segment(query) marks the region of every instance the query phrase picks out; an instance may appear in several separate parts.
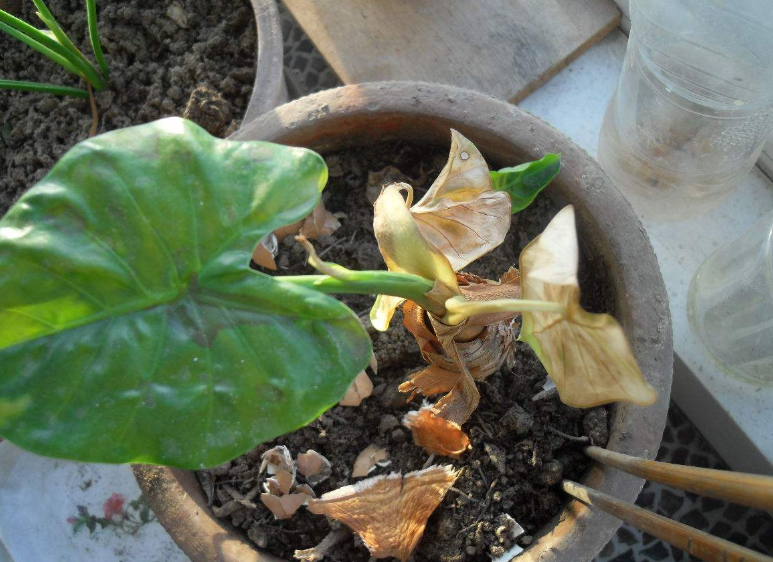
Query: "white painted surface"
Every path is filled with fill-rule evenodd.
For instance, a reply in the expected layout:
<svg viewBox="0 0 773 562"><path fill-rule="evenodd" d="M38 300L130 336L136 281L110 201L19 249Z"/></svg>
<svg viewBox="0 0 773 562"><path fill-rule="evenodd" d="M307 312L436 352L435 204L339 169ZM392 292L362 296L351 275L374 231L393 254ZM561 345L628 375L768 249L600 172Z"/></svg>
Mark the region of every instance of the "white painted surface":
<svg viewBox="0 0 773 562"><path fill-rule="evenodd" d="M77 514L79 504L86 506L92 514L102 518L104 502L114 493L123 494L129 502L139 497L140 491L128 466L88 464L50 459L24 452L5 440L0 445L0 562L185 562L189 560L178 548L158 522L148 523L134 535L118 534L109 527L91 534L84 527L76 534L67 519Z"/></svg>
<svg viewBox="0 0 773 562"><path fill-rule="evenodd" d="M715 365L690 329L686 313L687 293L693 274L712 250L724 242L736 238L773 206L773 183L756 167L723 205L706 214L680 223L660 224L644 221L659 261L669 296L674 330L674 346L677 355L673 397L725 460L736 470L773 474L773 386L752 385L732 378ZM523 101L520 106L564 132L591 155L596 157L598 136L604 111L617 83L624 56L627 38L617 30Z"/></svg>

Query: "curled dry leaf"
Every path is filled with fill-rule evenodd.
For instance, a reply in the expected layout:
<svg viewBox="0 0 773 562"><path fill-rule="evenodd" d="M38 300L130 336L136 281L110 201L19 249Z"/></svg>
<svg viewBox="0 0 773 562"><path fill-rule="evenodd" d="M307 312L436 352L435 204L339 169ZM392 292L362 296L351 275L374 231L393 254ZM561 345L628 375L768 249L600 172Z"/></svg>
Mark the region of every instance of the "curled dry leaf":
<svg viewBox="0 0 773 562"><path fill-rule="evenodd" d="M337 489L309 502L308 509L313 513L330 517L343 523L359 535L374 558L395 557L405 562L416 546L424 531L427 520L440 503L459 474L450 466L432 466L423 470L409 473L404 476L394 473L387 476L379 476Z"/></svg>
<svg viewBox="0 0 773 562"><path fill-rule="evenodd" d="M272 513L276 519L287 519L293 516L299 508L304 505L312 498L305 493L295 493L278 496L268 493L263 493L260 497L263 503Z"/></svg>
<svg viewBox="0 0 773 562"><path fill-rule="evenodd" d="M557 386L560 398L565 404L576 407L587 408L619 400L629 401L642 405L649 405L657 401L657 393L644 379L621 326L611 315L589 313L580 307L580 291L577 276L579 256L573 207L567 206L557 214L542 233L522 251L520 258L522 297L528 300L538 300L560 303L565 309L565 313L551 312L523 312L520 338L533 348Z"/></svg>
<svg viewBox="0 0 773 562"><path fill-rule="evenodd" d="M428 241L446 256L456 272L460 270L476 259L492 250L503 242L510 227L511 215L510 196L502 191L493 191L489 170L485 160L473 143L456 131L451 130L452 140L448 161L438 177L421 200L410 209L419 228Z"/></svg>
<svg viewBox="0 0 773 562"><path fill-rule="evenodd" d="M302 494L307 496L311 499L312 498L316 498L316 494L311 487L307 484L303 484L295 487L294 492L296 494Z"/></svg>
<svg viewBox="0 0 773 562"><path fill-rule="evenodd" d="M360 405L364 399L372 395L373 385L371 380L365 371L361 371L347 390L344 396L339 403L339 405L344 406L356 407Z"/></svg>
<svg viewBox="0 0 773 562"><path fill-rule="evenodd" d="M283 446L277 446L268 450L263 454L259 474L263 474L264 470L273 478L268 478L264 484L264 488L268 493L278 495L288 494L295 484L296 471L295 464L287 447Z"/></svg>
<svg viewBox="0 0 773 562"><path fill-rule="evenodd" d="M403 419L403 425L411 430L415 444L422 447L429 453L457 458L470 447L470 442L468 437L456 423L437 416L432 407L425 404L420 410L408 412Z"/></svg>
<svg viewBox="0 0 773 562"><path fill-rule="evenodd" d="M332 473L331 463L324 456L313 450L309 449L306 453L302 453L297 456L297 469L305 478L310 485L314 486L329 478Z"/></svg>
<svg viewBox="0 0 773 562"><path fill-rule="evenodd" d="M354 478L367 476L377 465L379 463L388 459L389 455L386 449L371 444L360 453L355 461L351 477Z"/></svg>

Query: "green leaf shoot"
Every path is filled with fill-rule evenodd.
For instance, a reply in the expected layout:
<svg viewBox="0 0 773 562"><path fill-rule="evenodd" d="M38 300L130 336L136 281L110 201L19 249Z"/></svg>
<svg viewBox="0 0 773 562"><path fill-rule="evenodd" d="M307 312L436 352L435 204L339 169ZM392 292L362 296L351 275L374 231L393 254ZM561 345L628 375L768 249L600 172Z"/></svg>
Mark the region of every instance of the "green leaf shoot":
<svg viewBox="0 0 773 562"><path fill-rule="evenodd" d="M109 74L109 69L104 56L99 36L98 29L96 6L96 0L86 0L87 14L87 22L90 41L94 55L104 76L107 77Z"/></svg>
<svg viewBox="0 0 773 562"><path fill-rule="evenodd" d="M88 92L82 89L59 85L33 82L9 80L0 79L0 89L5 89L44 93L48 93L56 95L65 95L84 98L88 98Z"/></svg>
<svg viewBox="0 0 773 562"><path fill-rule="evenodd" d="M540 192L546 187L559 172L561 164L561 154L548 153L540 160L521 164L514 167L509 167L490 172L493 189L506 192L511 196L511 213L519 212L529 206Z"/></svg>

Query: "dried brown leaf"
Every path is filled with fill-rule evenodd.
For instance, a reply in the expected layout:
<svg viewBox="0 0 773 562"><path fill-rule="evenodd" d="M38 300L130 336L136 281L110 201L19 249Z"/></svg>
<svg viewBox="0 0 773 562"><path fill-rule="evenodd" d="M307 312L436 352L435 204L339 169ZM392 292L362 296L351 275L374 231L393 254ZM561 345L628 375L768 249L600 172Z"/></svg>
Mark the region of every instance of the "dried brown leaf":
<svg viewBox="0 0 773 562"><path fill-rule="evenodd" d="M430 396L449 392L453 389L461 375L459 371L450 371L434 365L430 366L422 370L412 374L408 380L402 383L399 387L399 391L405 393L410 392L412 393L408 400L410 401L416 393L420 392L425 396Z"/></svg>
<svg viewBox="0 0 773 562"><path fill-rule="evenodd" d="M438 177L421 200L410 209L419 229L428 241L446 256L454 270L458 271L502 243L510 227L511 203L508 193L493 190L488 167L483 157L473 143L456 131L452 130L452 142L448 161Z"/></svg>
<svg viewBox="0 0 773 562"><path fill-rule="evenodd" d="M279 497L275 495L267 493L263 493L260 497L263 503L272 513L276 519L288 519L303 505L310 501L310 497L303 493L293 494L289 494Z"/></svg>
<svg viewBox="0 0 773 562"><path fill-rule="evenodd" d="M307 496L310 498L316 498L316 494L311 487L307 484L303 484L295 487L292 493L298 494L302 494Z"/></svg>
<svg viewBox="0 0 773 562"><path fill-rule="evenodd" d="M403 419L403 425L411 430L415 444L422 447L429 453L457 458L470 447L470 440L458 424L438 416L430 405L425 405L420 410L408 412Z"/></svg>
<svg viewBox="0 0 773 562"><path fill-rule="evenodd" d="M289 451L286 446L277 446L263 453L259 474L261 474L265 471L274 478L267 478L265 487L270 493L274 494L278 491L280 495L289 493L291 489L295 484L296 468Z"/></svg>
<svg viewBox="0 0 773 562"><path fill-rule="evenodd" d="M562 402L575 407L586 408L620 400L625 400L648 406L657 400L657 392L646 382L621 327L611 315L589 313L580 307L580 290L577 277L579 254L573 207L569 206L561 210L551 221L544 231L522 251L520 258L522 293L524 299L558 303L564 307L564 312L523 312L520 338L532 347L555 382Z"/></svg>
<svg viewBox="0 0 773 562"><path fill-rule="evenodd" d="M365 371L362 371L355 379L347 390L344 396L339 403L339 405L344 406L356 407L360 405L364 399L372 395L373 385L371 380L368 376Z"/></svg>
<svg viewBox="0 0 773 562"><path fill-rule="evenodd" d="M358 456L355 462L351 476L353 478L362 477L366 476L375 468L378 463L388 459L389 455L386 449L371 444L362 451Z"/></svg>
<svg viewBox="0 0 773 562"><path fill-rule="evenodd" d="M309 449L306 453L302 453L297 456L297 469L305 478L310 485L315 486L328 478L332 473L331 463L324 456L313 450Z"/></svg>
<svg viewBox="0 0 773 562"><path fill-rule="evenodd" d="M432 466L424 470L409 473L404 476L396 473L367 479L350 486L346 486L325 494L320 498L309 502L308 510L316 514L325 515L342 522L359 535L374 558L385 558L393 556L405 562L416 546L424 531L427 520L440 503L448 490L456 480L458 473L450 466Z"/></svg>

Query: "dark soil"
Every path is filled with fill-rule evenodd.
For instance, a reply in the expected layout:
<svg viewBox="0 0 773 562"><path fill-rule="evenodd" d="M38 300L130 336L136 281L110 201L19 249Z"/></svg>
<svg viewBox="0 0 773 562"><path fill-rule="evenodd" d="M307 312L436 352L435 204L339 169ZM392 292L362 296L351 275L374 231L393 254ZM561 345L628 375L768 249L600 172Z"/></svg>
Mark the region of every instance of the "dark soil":
<svg viewBox="0 0 773 562"><path fill-rule="evenodd" d="M607 408L581 410L562 405L556 398L534 402L530 398L541 390L547 375L532 350L520 343L514 369L505 368L480 383L481 405L465 426L474 447L458 460L441 458L434 461L462 468L461 476L431 519L412 561L487 562L513 545L506 539L501 541L496 535L504 514L510 514L527 532L518 542L528 546L534 534L560 512L566 500L558 489L561 478L581 479L590 464L581 451L582 444L562 437L553 430L572 436L590 435L595 443L604 446L608 438ZM336 406L305 428L262 445L237 460L199 475L214 506L219 506L259 485L257 474L262 452L278 444L288 446L293 456L312 448L331 460L334 475L314 488L318 495L351 483L349 475L357 455L371 443L388 449L392 465L372 471L371 476L394 471L404 473L422 468L428 457L424 450L414 445L409 431L399 424L405 412L418 408L420 397L408 405L396 388L410 373L424 366L415 341L402 325L402 315L398 312L388 333L371 331L380 371L373 378L375 393L358 408ZM332 175L325 196L328 209L347 213L348 217L332 237L314 242L323 258L356 269L384 268L373 234L371 206L364 195L369 174L390 165L399 169L417 189L417 200L436 176L447 158L447 148L427 148L398 143L336 153L326 158ZM259 500L257 509L244 508L230 515L230 520L259 545L266 545L269 551L290 561L295 550L316 546L331 528L326 520L301 508L291 519L277 522ZM469 271L495 280L514 263L524 245L538 235L559 208L543 195L530 208L515 216L508 238L498 249L471 265ZM581 278L585 307L598 312L608 310L603 295L605 271L592 271L586 261ZM281 247L278 262L282 274L310 273L302 249L289 239ZM354 536L334 547L326 559L350 562L366 562L369 558L367 550ZM347 296L342 299L357 313L366 316L374 300L368 296Z"/></svg>
<svg viewBox="0 0 773 562"><path fill-rule="evenodd" d="M139 124L169 116L185 116L195 121L217 136L225 136L236 129L249 101L255 72L256 36L253 12L248 0L233 0L226 3L207 0L99 0L98 5L99 32L110 71L110 87L96 95L100 118L98 133ZM0 217L22 193L42 178L56 161L74 144L88 137L92 119L89 100L43 94L0 90ZM75 76L19 42L0 32L0 77L84 87ZM86 23L85 6L83 0L48 0L49 8L76 45L90 58L91 52ZM38 27L43 27L30 0L10 4L17 16Z"/></svg>

